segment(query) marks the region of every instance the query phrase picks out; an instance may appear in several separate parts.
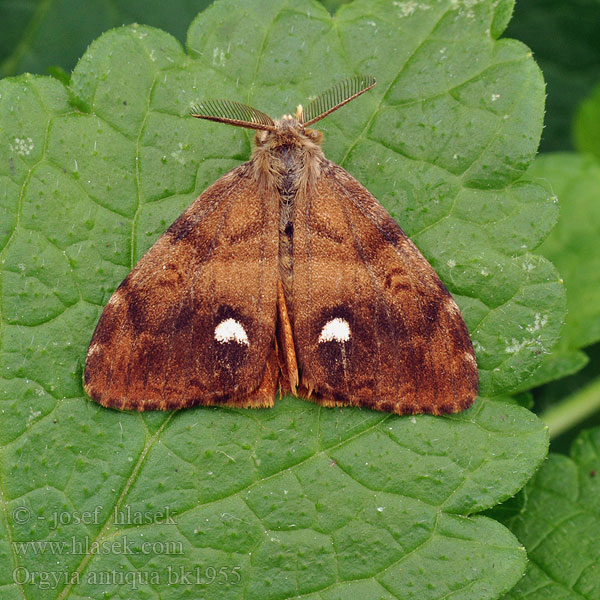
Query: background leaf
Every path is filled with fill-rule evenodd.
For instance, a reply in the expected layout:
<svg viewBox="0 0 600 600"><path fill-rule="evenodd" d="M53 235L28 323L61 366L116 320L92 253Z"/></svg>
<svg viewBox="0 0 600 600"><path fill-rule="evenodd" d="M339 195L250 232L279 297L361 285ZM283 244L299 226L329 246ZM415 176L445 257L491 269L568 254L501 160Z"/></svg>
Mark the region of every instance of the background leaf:
<svg viewBox="0 0 600 600"><path fill-rule="evenodd" d="M581 369L589 360L582 349L600 341L600 259L597 252L597 241L600 235L600 164L594 157L570 153L548 153L537 158L528 172L527 177L547 188L549 192L560 199L561 218L549 237L538 250L556 265L564 279L567 290L568 312L560 340L550 355L546 356L542 365L526 385L537 385L569 375Z"/></svg>
<svg viewBox="0 0 600 600"><path fill-rule="evenodd" d="M531 251L545 239L557 216L551 193L520 178L535 154L542 124L543 82L527 48L512 40L498 40L510 15L511 1L421 3L356 2L341 9L334 19L316 2L221 1L212 5L189 27L187 56L174 38L156 29L132 26L109 32L92 44L75 69L68 91L57 79L25 76L0 82L0 134L2 305L0 372L3 378L0 481L1 586L7 598L174 597L200 592L207 598L377 598L381 596L424 598L496 598L518 580L524 567L524 552L513 535L493 520L475 514L513 495L530 477L548 449L543 425L527 410L499 399L480 399L472 409L456 416L402 418L356 410L330 410L287 398L273 409L255 412L197 409L181 413L134 415L106 410L83 398L81 372L87 344L104 302L135 262L188 203L219 176L249 156L251 133L188 118L188 105L211 95L247 102L276 116L353 72L372 72L379 78L375 90L323 122L326 154L354 174L381 199L428 257L460 304L477 346L483 396L505 393L524 381L556 340L564 312L564 295L558 274L549 262ZM82 556L60 547L37 553L14 542L62 542L119 543L122 551L97 549ZM169 583L169 576L201 567L201 588ZM54 585L22 578L33 572L67 574ZM150 522L133 523L121 514L150 514ZM102 573L115 573L107 584L97 584ZM176 518L164 520L167 506Z"/></svg>
<svg viewBox="0 0 600 600"><path fill-rule="evenodd" d="M530 46L546 78L548 96L547 100L545 126L541 144L541 151L573 150L573 140L571 128L573 117L581 102L597 82L600 71L600 37L597 32L600 19L600 2L596 0L574 0L567 2L560 0L518 0L513 18L507 32Z"/></svg>
<svg viewBox="0 0 600 600"><path fill-rule="evenodd" d="M577 113L574 125L575 142L578 150L592 154L600 161L600 82L593 90L591 94L582 102Z"/></svg>
<svg viewBox="0 0 600 600"><path fill-rule="evenodd" d="M558 226L539 249L549 258L557 263L565 279L569 304L569 313L560 341L528 383L533 384L550 382L535 390L535 404L544 421L549 425L555 451L567 451L577 435L583 428L600 423L600 347L600 332L598 308L597 241L600 230L600 215L597 208L600 191L600 163L594 153L596 141L595 133L600 122L600 113L595 109L598 104L597 91L583 102L574 125L579 146L591 154L558 153L542 155L536 161L527 175L561 197L561 218Z"/></svg>
<svg viewBox="0 0 600 600"><path fill-rule="evenodd" d="M550 454L547 461L525 489L526 504L521 513L508 521L512 530L527 547L529 561L526 575L504 599L509 600L526 598L530 600L575 600L595 598L600 587L600 572L597 567L600 554L600 513L598 503L600 492L600 427L582 433L572 447L571 458L557 454Z"/></svg>
<svg viewBox="0 0 600 600"><path fill-rule="evenodd" d="M0 77L26 72L45 73L53 66L70 72L91 41L103 32L113 27L136 22L162 27L183 42L189 23L199 11L209 4L210 0L174 0L167 2L156 0L130 0L119 2L108 2L104 0L54 0L50 2L43 0L0 0Z"/></svg>

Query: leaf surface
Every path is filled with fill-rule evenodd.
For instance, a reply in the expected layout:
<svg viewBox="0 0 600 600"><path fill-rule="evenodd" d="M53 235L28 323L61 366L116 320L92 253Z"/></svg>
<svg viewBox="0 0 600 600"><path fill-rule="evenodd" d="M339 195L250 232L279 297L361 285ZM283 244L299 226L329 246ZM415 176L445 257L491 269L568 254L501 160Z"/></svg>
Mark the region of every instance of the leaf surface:
<svg viewBox="0 0 600 600"><path fill-rule="evenodd" d="M600 572L598 568L598 558L600 554L600 510L598 502L600 495L600 427L583 432L572 446L571 457L553 453L525 489L526 504L521 513L509 521L510 527L527 548L529 561L526 575L505 598L505 600L521 599L534 600L592 600L600 596Z"/></svg>
<svg viewBox="0 0 600 600"><path fill-rule="evenodd" d="M522 387L531 387L569 375L581 369L588 361L584 348L600 341L600 259L597 250L600 233L600 163L594 156L572 153L549 153L537 157L526 176L543 186L559 199L560 218L556 227L538 250L556 265L565 281L568 312L559 342L550 354L544 357L542 365Z"/></svg>
<svg viewBox="0 0 600 600"><path fill-rule="evenodd" d="M0 77L28 72L37 73L46 73L57 68L70 72L91 41L105 31L111 28L135 22L162 27L180 40L184 40L187 27L198 11L209 4L210 0L202 0L191 2L187 0L174 0L167 2L160 0L133 0L111 3L100 0L88 0L81 2L76 0L30 1L20 1L0 0Z"/></svg>
<svg viewBox="0 0 600 600"><path fill-rule="evenodd" d="M530 46L544 74L548 93L544 131L541 144L542 152L573 150L572 122L581 102L597 83L600 69L600 37L597 32L600 19L600 2L596 0L572 0L567 3L562 0L517 0L515 7L515 13L507 31L508 35L523 41Z"/></svg>
<svg viewBox="0 0 600 600"><path fill-rule="evenodd" d="M69 88L50 78L24 76L0 82L1 331L0 528L2 598L171 598L190 597L263 599L306 598L496 598L516 583L524 569L524 551L509 530L478 513L513 495L528 480L547 451L547 434L538 419L523 407L492 398L525 381L555 341L564 315L564 291L554 266L533 251L548 234L556 218L556 206L546 189L520 179L535 153L542 125L543 80L526 46L511 40L499 40L513 4L504 1L407 3L357 2L342 8L333 19L317 2L215 2L190 25L186 53L172 36L150 27L132 26L108 32L91 45L75 69ZM180 413L133 415L104 409L85 398L80 381L86 348L100 312L114 289L153 241L208 184L250 156L251 133L187 117L189 106L210 96L246 102L276 117L355 71L375 74L379 84L368 94L324 120L325 153L364 183L386 206L430 260L461 306L478 351L482 396L471 410L451 417L398 417L350 409L334 410L287 398L271 409L251 412L201 408ZM30 572L54 573L60 579L53 585L26 578ZM92 544L92 551L76 553L59 544L72 541ZM59 542L42 553L16 542ZM135 522L135 515L149 515L149 522Z"/></svg>
<svg viewBox="0 0 600 600"><path fill-rule="evenodd" d="M600 161L600 84L597 84L590 94L581 104L574 120L574 134L576 146L579 151L592 154Z"/></svg>

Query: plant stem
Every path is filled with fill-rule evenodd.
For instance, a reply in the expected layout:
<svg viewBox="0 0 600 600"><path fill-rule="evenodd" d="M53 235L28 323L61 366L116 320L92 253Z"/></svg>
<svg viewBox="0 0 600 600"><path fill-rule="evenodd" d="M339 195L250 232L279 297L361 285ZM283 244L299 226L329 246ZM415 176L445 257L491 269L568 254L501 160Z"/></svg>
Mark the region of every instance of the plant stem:
<svg viewBox="0 0 600 600"><path fill-rule="evenodd" d="M600 377L578 391L568 396L563 401L544 412L540 415L540 419L548 426L550 437L554 438L558 436L594 413L595 411L600 410Z"/></svg>

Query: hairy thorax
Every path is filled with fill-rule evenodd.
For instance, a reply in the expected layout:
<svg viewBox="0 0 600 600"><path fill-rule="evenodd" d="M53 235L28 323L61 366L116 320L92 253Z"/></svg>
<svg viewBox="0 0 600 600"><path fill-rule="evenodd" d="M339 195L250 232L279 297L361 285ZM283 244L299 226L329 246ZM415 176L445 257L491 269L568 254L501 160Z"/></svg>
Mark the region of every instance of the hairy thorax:
<svg viewBox="0 0 600 600"><path fill-rule="evenodd" d="M316 183L326 160L320 147L322 140L321 132L303 128L295 118L288 115L276 122L278 132L259 131L255 138L256 146L253 156L254 174L265 194L276 193L279 199L280 220L279 225L279 272L288 307L292 310L292 301L294 218L294 208L299 198L310 194Z"/></svg>

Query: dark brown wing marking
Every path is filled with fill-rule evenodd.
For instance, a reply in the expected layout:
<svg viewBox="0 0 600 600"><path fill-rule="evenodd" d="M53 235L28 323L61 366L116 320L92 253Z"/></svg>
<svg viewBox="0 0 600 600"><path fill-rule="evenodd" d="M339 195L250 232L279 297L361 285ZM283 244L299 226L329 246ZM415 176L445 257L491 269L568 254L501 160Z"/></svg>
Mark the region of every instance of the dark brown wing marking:
<svg viewBox="0 0 600 600"><path fill-rule="evenodd" d="M299 199L295 208L294 265L292 322L301 377L300 393L326 405L355 405L402 414L422 412L436 414L455 412L469 406L477 394L478 374L471 341L458 307L428 262L374 197L342 168L328 162L309 197ZM329 230L322 232L324 222Z"/></svg>
<svg viewBox="0 0 600 600"><path fill-rule="evenodd" d="M251 163L235 169L206 190L173 224L146 254L116 290L103 312L89 347L84 380L87 393L104 406L137 410L181 408L194 405L268 406L273 404L278 381L278 368L275 339L277 289L278 207L275 198L272 206L252 177Z"/></svg>

